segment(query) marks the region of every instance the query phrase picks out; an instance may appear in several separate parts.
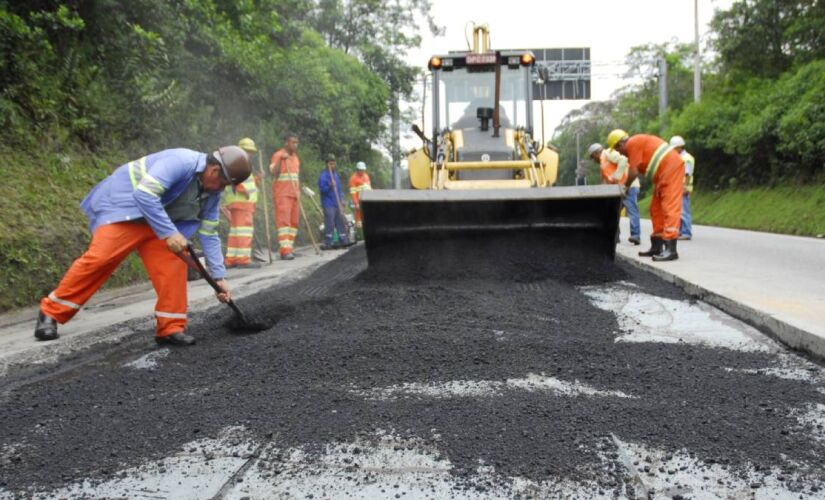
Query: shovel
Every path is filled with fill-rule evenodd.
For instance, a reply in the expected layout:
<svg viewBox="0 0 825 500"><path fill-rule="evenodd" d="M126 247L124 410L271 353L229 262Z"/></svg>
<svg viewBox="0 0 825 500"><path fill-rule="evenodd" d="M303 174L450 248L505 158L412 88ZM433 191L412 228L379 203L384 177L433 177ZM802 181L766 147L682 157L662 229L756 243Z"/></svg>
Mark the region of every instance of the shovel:
<svg viewBox="0 0 825 500"><path fill-rule="evenodd" d="M226 304L231 307L235 314L233 318L227 323L227 327L231 330L239 333L246 332L252 333L262 331L267 329L271 326L259 321L249 319L237 305L230 299ZM187 243L187 253L178 254L180 258L201 275L217 293L223 293L223 290L206 270L200 260L196 257L191 243Z"/></svg>

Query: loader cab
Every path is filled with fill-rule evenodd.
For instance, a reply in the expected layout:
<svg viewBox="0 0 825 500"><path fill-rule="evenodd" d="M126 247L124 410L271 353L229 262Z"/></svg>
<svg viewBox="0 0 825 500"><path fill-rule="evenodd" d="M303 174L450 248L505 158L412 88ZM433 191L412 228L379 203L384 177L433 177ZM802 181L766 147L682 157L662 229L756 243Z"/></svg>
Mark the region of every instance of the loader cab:
<svg viewBox="0 0 825 500"><path fill-rule="evenodd" d="M437 134L446 127L452 130L481 127L480 114L494 110L495 100L496 65L501 67L499 112L502 128L525 128L532 133L532 91L531 72L534 61L533 53L526 51L502 51L481 54L464 52L457 52L431 58L429 65L433 80L433 135Z"/></svg>
<svg viewBox="0 0 825 500"><path fill-rule="evenodd" d="M524 129L532 135L532 87L531 72L535 57L528 51L491 51L486 53L466 52L452 52L447 55L431 57L429 68L432 73L433 88L432 111L433 122L432 135L434 149L437 136L445 130L460 131L463 139L462 147L457 151L457 161L516 160L518 154L511 137L513 129ZM461 178L512 178L513 172L460 173ZM500 68L499 99L498 107L500 128L496 137L493 117L496 104L496 68ZM437 153L432 149L433 158Z"/></svg>

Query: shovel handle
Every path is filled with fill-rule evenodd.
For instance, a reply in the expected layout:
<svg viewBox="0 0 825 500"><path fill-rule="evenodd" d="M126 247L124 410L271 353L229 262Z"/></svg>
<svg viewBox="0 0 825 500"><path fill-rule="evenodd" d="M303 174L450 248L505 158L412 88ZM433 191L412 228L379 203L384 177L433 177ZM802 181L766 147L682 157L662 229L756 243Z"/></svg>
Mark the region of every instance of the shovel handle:
<svg viewBox="0 0 825 500"><path fill-rule="evenodd" d="M191 267L198 271L203 278L209 283L217 294L224 293L224 291L211 276L206 270L198 258L195 257L194 250L191 243L187 243L187 250L186 255L182 253L178 255ZM243 315L236 304L230 299L226 302L234 311L240 315Z"/></svg>
<svg viewBox="0 0 825 500"><path fill-rule="evenodd" d="M224 291L211 276L206 270L201 262L195 255L195 253L191 243L188 243L186 248L188 253L178 255L189 265L199 272L202 277L206 280L215 291L217 293L223 293Z"/></svg>
<svg viewBox="0 0 825 500"><path fill-rule="evenodd" d="M187 252L179 254L179 257L191 267L197 271L206 280L216 293L223 293L224 291L206 270L198 258L195 257L195 253L191 243L187 243ZM236 304L230 299L227 303L239 316L243 317L243 314Z"/></svg>
<svg viewBox="0 0 825 500"><path fill-rule="evenodd" d="M224 291L217 283L214 279L206 270L203 265L197 257L195 257L195 253L191 243L187 243L186 252L179 253L178 255L187 265L195 270L206 280L216 293L223 293ZM245 323L247 322L243 313L233 300L229 299L226 304L231 307L238 317Z"/></svg>

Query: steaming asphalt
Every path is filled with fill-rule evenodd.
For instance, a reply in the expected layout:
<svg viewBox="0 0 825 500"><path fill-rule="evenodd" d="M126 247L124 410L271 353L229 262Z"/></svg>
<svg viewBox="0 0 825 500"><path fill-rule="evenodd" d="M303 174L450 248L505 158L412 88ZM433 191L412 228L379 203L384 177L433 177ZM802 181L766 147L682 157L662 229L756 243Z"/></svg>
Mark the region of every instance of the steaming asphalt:
<svg viewBox="0 0 825 500"><path fill-rule="evenodd" d="M468 263L474 272L441 280L391 269L365 271L364 249L358 246L302 281L243 299L240 306L277 324L270 330L254 336L235 336L221 325L226 311L218 307L195 319L191 329L200 341L193 349L146 349L143 343L104 353L89 352L98 359L22 384L0 384L0 498L37 497L222 498L313 498L690 497L825 498L825 369L784 349L754 329L640 271L612 264L551 274L494 264L503 274Z"/></svg>

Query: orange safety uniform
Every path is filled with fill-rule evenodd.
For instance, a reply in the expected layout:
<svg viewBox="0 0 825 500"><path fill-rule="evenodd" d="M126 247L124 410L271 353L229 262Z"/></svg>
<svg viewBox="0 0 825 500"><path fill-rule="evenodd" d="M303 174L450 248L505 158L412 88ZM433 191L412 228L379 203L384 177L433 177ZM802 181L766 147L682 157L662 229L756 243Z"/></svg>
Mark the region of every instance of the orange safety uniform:
<svg viewBox="0 0 825 500"><path fill-rule="evenodd" d="M156 336L161 337L184 331L187 323L187 267L183 260L168 250L165 240L159 238L148 224L139 222L121 222L101 226L94 231L91 243L86 252L73 263L55 290L41 300L40 308L43 313L62 324L70 320L105 282L128 255L136 250L143 262L158 297L155 307L156 325Z"/></svg>
<svg viewBox="0 0 825 500"><path fill-rule="evenodd" d="M360 196L363 191L372 189L370 178L366 171L357 171L349 178L349 185L350 193L355 209L355 220L358 227L362 227L362 215L360 201Z"/></svg>
<svg viewBox="0 0 825 500"><path fill-rule="evenodd" d="M271 161L271 172L275 178L272 187L274 203L274 211L280 255L285 255L293 252L294 242L298 231L299 217L300 184L299 183L300 161L297 154L292 154L286 159L282 158L285 149L280 149L273 154Z"/></svg>
<svg viewBox="0 0 825 500"><path fill-rule="evenodd" d="M657 136L644 134L637 134L629 138L625 145L625 152L631 168L636 168L641 175L645 175L652 180L654 189L650 209L650 214L653 226L653 232L652 237L659 237L665 240L676 240L679 235L682 201L682 193L685 171L684 162L678 153L665 141Z"/></svg>
<svg viewBox="0 0 825 500"><path fill-rule="evenodd" d="M247 180L236 186L227 186L223 194L223 201L229 213L230 227L228 237L225 263L227 267L233 266L246 265L251 263L252 246L254 233L254 214L258 195L258 191L254 176L250 176Z"/></svg>

